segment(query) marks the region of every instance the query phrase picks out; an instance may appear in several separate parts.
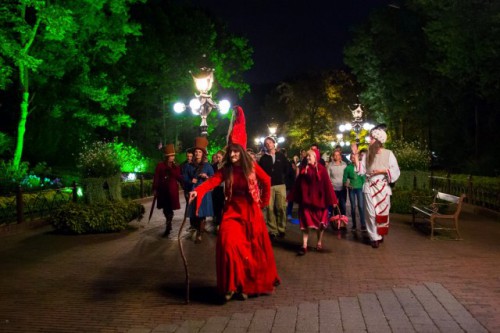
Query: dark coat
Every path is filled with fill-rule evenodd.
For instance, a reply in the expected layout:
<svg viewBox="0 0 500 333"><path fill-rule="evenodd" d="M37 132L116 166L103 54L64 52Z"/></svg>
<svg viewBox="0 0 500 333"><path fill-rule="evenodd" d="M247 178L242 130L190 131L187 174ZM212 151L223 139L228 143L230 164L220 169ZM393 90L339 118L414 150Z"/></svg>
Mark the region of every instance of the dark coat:
<svg viewBox="0 0 500 333"><path fill-rule="evenodd" d="M175 164L169 166L164 161L157 164L153 181L153 191L156 191L157 195L157 204L156 206L158 209L167 208L174 210L180 209L179 192L179 187L178 182L183 182L183 178L181 174L181 170L179 166Z"/></svg>
<svg viewBox="0 0 500 333"><path fill-rule="evenodd" d="M258 164L271 178L271 186L280 185L285 184L286 178L289 173L290 164L288 160L285 155L280 152L275 152L275 159L274 164L272 156L268 154L264 154L260 159Z"/></svg>

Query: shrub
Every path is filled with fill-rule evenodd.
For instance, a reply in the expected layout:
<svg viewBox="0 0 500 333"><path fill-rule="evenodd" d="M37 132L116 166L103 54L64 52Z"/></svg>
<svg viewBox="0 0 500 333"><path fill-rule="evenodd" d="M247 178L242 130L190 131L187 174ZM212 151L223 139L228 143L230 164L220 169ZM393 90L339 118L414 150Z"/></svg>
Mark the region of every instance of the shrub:
<svg viewBox="0 0 500 333"><path fill-rule="evenodd" d="M405 170L427 170L430 166L430 151L426 148L423 147L417 142L393 141L389 147L393 152L397 159L400 169Z"/></svg>
<svg viewBox="0 0 500 333"><path fill-rule="evenodd" d="M12 160L6 161L0 159L0 194L6 194L11 192L15 192L18 184L28 173L28 169L29 165L27 162L21 162L19 169L15 169L12 165Z"/></svg>
<svg viewBox="0 0 500 333"><path fill-rule="evenodd" d="M131 221L135 219L140 220L143 216L145 212L144 206L138 203L131 201L120 201L91 205L85 205L73 203L69 203L63 206L49 217L50 222L55 229L63 233L76 234L96 233L115 232L124 230Z"/></svg>
<svg viewBox="0 0 500 333"><path fill-rule="evenodd" d="M3 132L0 132L0 154L2 154L5 152L10 150L13 146L13 140L10 136Z"/></svg>
<svg viewBox="0 0 500 333"><path fill-rule="evenodd" d="M411 214L412 212L411 206L414 202L414 197L417 196L421 197L424 196L432 196L433 192L429 190L405 190L395 188L397 189L393 189L393 193L391 197L391 207L390 211L393 213L406 214Z"/></svg>
<svg viewBox="0 0 500 333"><path fill-rule="evenodd" d="M116 138L112 143L110 143L113 149L117 156L119 165L122 172L145 172L151 169L151 165L154 163L149 159L144 157L136 147L120 142L118 142Z"/></svg>
<svg viewBox="0 0 500 333"><path fill-rule="evenodd" d="M135 181L133 182L122 182L122 197L124 198L133 199L137 199L141 197L140 185L140 181ZM151 196L152 194L152 180L144 180L143 185L144 196Z"/></svg>
<svg viewBox="0 0 500 333"><path fill-rule="evenodd" d="M48 166L46 162L39 162L41 163L37 163L30 171L31 174L37 175L41 177L47 178L51 176L52 175L52 171L51 167Z"/></svg>
<svg viewBox="0 0 500 333"><path fill-rule="evenodd" d="M78 155L78 167L81 172L83 177L99 178L100 177L106 178L117 174L120 170L120 166L118 161L118 157L112 146L109 142L101 141L97 141L89 145L84 143L82 152Z"/></svg>

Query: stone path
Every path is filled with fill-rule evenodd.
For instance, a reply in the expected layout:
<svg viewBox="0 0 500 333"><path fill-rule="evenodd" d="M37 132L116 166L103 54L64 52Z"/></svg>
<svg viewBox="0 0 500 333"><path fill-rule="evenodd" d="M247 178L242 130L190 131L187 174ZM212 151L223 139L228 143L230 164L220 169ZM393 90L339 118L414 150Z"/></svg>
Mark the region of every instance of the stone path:
<svg viewBox="0 0 500 333"><path fill-rule="evenodd" d="M185 288L184 269L175 235L182 219L182 211L175 212L173 237L161 238L165 219L156 210L151 221L131 222L131 229L120 233L74 236L56 235L50 226L0 234L0 332L46 333L87 332L117 333L122 332L420 332L500 332L500 225L498 220L474 214L466 210L461 217L462 241L431 241L428 236L409 225L409 216L391 215L391 232L379 249L372 249L361 233L337 234L328 229L324 239L325 252L310 251L303 257L295 256L302 239L297 225L289 224L285 239L273 245L278 268L282 283L273 295L228 302L223 305L217 302L215 287L215 235L206 234L201 244L182 239L189 264L191 301L189 305L184 304ZM145 201L147 213L151 201ZM315 245L313 236L311 247Z"/></svg>
<svg viewBox="0 0 500 333"><path fill-rule="evenodd" d="M488 332L485 328L459 303L453 295L440 284L436 283L425 283L427 284L361 294L354 297L344 297L334 300L322 300L318 302L306 302L290 306L282 306L275 309L263 309L250 313L235 313L230 316L223 316L211 317L206 320L188 320L179 325L169 324L160 324L155 329L139 328L130 329L128 333L166 333L195 332L204 333L269 332L278 333L301 332L305 333L322 332L464 332Z"/></svg>

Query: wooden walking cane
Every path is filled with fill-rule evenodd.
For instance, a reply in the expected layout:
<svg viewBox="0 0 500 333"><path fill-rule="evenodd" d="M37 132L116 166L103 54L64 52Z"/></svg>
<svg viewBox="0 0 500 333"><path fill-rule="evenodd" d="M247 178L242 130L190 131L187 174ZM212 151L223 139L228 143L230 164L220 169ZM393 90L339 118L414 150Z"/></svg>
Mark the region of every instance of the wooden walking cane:
<svg viewBox="0 0 500 333"><path fill-rule="evenodd" d="M184 253L181 236L182 234L183 228L187 219L190 203L189 204L189 199L187 199L185 211L184 216L184 218L179 229L178 236L178 242L181 256L183 260L185 271L185 285L186 289L185 298L185 303L189 305L189 286L190 284L188 266L187 259Z"/></svg>

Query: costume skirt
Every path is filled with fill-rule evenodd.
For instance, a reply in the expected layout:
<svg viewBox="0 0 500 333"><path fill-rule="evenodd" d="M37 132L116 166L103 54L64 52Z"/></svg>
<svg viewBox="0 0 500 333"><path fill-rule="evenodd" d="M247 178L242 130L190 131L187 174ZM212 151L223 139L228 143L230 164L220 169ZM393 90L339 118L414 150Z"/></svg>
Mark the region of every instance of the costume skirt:
<svg viewBox="0 0 500 333"><path fill-rule="evenodd" d="M299 210L298 212L301 231L309 228L314 229L326 229L328 226L328 210L325 208L320 208L302 205L299 205Z"/></svg>

